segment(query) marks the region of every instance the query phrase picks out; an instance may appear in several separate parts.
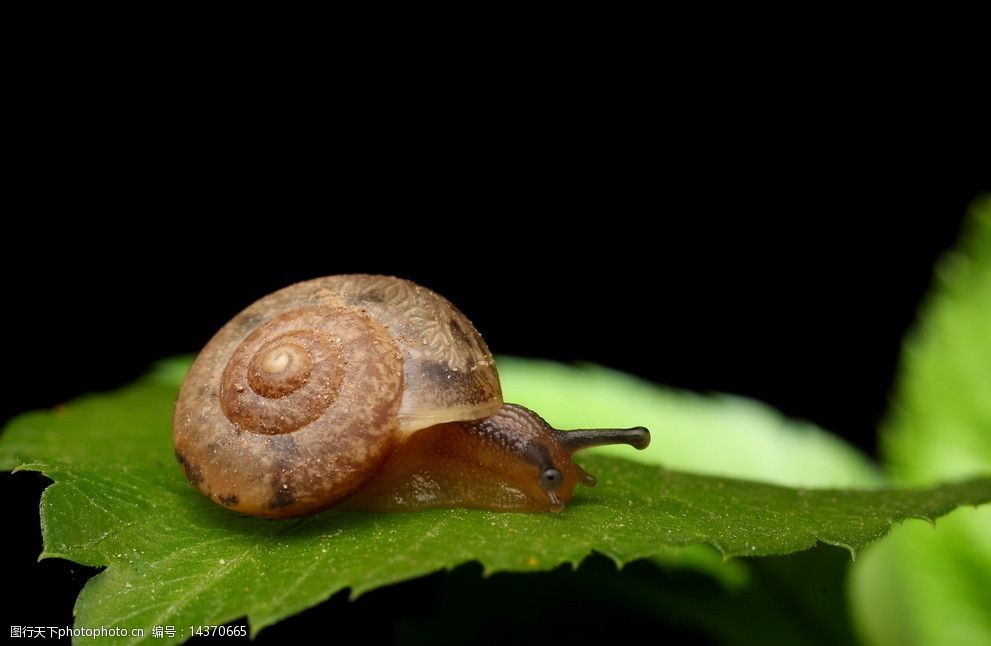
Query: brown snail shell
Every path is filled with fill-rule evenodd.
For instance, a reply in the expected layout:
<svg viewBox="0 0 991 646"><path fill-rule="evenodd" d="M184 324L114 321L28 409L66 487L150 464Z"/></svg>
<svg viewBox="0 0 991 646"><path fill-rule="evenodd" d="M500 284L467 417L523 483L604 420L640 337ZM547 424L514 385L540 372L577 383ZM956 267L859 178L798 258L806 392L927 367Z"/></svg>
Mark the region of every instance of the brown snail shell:
<svg viewBox="0 0 991 646"><path fill-rule="evenodd" d="M602 431L591 440L560 442L559 434L529 410L504 404L493 358L475 327L443 297L410 281L386 276L342 275L301 282L262 298L235 317L212 338L194 362L182 386L175 409L173 435L176 457L191 482L205 495L221 505L243 513L270 518L308 515L342 502L366 487L355 508L400 509L458 505L516 509L562 509L576 482L593 480L566 457L584 445L616 441L645 445L644 431ZM474 476L493 464L501 465L482 482ZM431 429L416 442L408 441L423 429ZM418 495L410 496L411 482L421 489Z"/></svg>

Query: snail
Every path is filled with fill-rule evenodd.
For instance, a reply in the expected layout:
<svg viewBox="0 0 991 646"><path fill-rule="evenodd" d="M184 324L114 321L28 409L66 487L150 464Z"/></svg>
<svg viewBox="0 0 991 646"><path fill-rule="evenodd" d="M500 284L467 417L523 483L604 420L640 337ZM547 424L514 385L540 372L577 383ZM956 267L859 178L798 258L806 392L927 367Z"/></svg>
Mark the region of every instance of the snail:
<svg viewBox="0 0 991 646"><path fill-rule="evenodd" d="M267 518L298 517L334 507L356 510L400 511L439 507L467 507L512 511L562 511L578 482L593 487L596 480L570 459L573 452L590 446L624 443L643 450L650 438L646 428L557 431L527 407L502 402L500 383L492 355L474 326L442 296L409 281L388 276L338 275L297 283L259 299L221 328L194 361L182 385L174 411L173 440L176 457L187 478L209 499L236 512Z"/></svg>

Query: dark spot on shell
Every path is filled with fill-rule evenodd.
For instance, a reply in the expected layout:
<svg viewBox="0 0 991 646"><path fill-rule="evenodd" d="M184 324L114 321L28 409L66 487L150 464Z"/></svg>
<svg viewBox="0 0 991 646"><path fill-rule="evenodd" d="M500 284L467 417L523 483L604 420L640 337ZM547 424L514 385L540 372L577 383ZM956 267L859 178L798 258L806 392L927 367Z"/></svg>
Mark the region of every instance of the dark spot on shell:
<svg viewBox="0 0 991 646"><path fill-rule="evenodd" d="M265 505L270 509L274 509L286 507L295 503L296 499L291 489L283 484L276 485L274 496Z"/></svg>
<svg viewBox="0 0 991 646"><path fill-rule="evenodd" d="M460 343L469 347L473 347L469 335L462 325L455 319L451 319L449 322L449 327L454 338Z"/></svg>
<svg viewBox="0 0 991 646"><path fill-rule="evenodd" d="M281 435L269 437L269 454L274 456L274 472L276 476L273 495L265 504L270 509L276 509L286 507L296 503L296 498L291 484L287 485L279 476L291 471L298 458L299 446L295 438L289 435Z"/></svg>
<svg viewBox="0 0 991 646"><path fill-rule="evenodd" d="M175 454L177 460L187 477L194 485L199 485L203 480L203 475L201 469L190 461L183 453L176 449Z"/></svg>
<svg viewBox="0 0 991 646"><path fill-rule="evenodd" d="M420 370L419 377L428 379L434 382L439 392L451 393L450 401L477 403L489 400L488 394L480 382L476 374L466 370L452 370L448 365L438 362L427 362L416 365Z"/></svg>
<svg viewBox="0 0 991 646"><path fill-rule="evenodd" d="M239 497L236 495L230 494L232 495L222 495L218 496L218 500L225 506L233 506L239 504Z"/></svg>
<svg viewBox="0 0 991 646"><path fill-rule="evenodd" d="M454 373L447 364L436 362L425 362L417 366L421 369L423 376L438 383L445 383L449 378L453 378Z"/></svg>

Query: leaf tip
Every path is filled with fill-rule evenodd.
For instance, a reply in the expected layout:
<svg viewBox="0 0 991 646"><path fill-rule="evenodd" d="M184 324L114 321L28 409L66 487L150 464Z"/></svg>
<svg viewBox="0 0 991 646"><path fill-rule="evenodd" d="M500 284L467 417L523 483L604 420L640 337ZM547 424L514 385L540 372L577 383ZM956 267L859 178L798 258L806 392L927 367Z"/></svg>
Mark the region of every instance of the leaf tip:
<svg viewBox="0 0 991 646"><path fill-rule="evenodd" d="M366 587L355 586L347 589L347 598L349 602L354 602L357 600L367 592L377 587L373 585Z"/></svg>
<svg viewBox="0 0 991 646"><path fill-rule="evenodd" d="M846 550L850 555L852 561L856 562L859 547L855 545L847 543L819 538L819 541L826 544Z"/></svg>
<svg viewBox="0 0 991 646"><path fill-rule="evenodd" d="M735 555L728 551L720 544L716 541L708 541L708 544L715 548L719 553L721 557L722 562L725 563L732 559Z"/></svg>
<svg viewBox="0 0 991 646"><path fill-rule="evenodd" d="M249 614L245 619L247 626L249 639L253 641L261 631L269 625L261 622L252 621Z"/></svg>

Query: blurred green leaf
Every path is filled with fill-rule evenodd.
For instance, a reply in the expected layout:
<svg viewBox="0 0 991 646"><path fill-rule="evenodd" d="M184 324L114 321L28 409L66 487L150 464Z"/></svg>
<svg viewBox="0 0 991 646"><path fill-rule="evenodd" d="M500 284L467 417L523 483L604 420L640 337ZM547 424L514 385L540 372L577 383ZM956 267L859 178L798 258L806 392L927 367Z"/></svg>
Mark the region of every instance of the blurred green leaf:
<svg viewBox="0 0 991 646"><path fill-rule="evenodd" d="M937 265L935 288L921 310L919 326L906 339L898 383L890 417L882 430L882 447L892 475L903 482L928 483L938 478L971 474L987 474L991 466L991 200L991 195L975 207L964 232L961 246Z"/></svg>
<svg viewBox="0 0 991 646"><path fill-rule="evenodd" d="M920 313L921 322L906 341L898 385L890 418L882 429L882 451L897 482L919 484L991 471L991 196L974 206L959 247L938 264L934 289ZM936 532L911 524L896 529L888 540L869 549L853 569L851 596L858 627L865 640L875 645L950 644L991 644L991 509L961 510L940 522Z"/></svg>
<svg viewBox="0 0 991 646"><path fill-rule="evenodd" d="M0 440L0 467L42 471L56 482L43 493L41 509L45 554L108 568L88 582L76 606L78 625L173 626L223 623L247 614L254 631L321 601L339 589L350 587L354 594L478 559L487 571L539 571L582 560L595 550L622 564L685 544L710 543L727 555L785 554L823 542L855 549L886 534L892 522L909 517L933 519L962 504L976 504L991 499L991 478L918 490L850 491L795 489L717 477L682 473L602 455L589 455L581 462L599 477L600 487L582 491L563 514L517 514L462 510L436 510L405 514L327 513L293 521L267 521L237 516L207 501L188 484L171 457L170 419L179 371L175 362L165 363L150 377L112 394L88 396L53 411L29 413L11 422Z"/></svg>
<svg viewBox="0 0 991 646"><path fill-rule="evenodd" d="M734 395L704 395L658 386L628 374L593 365L570 366L554 362L501 356L498 362L505 400L522 404L538 412L557 428L608 427L644 425L651 429L651 444L646 450L633 453L623 446L600 447L596 452L698 473L750 479L796 487L857 487L883 484L883 476L868 458L847 443L808 422L789 419L763 403Z"/></svg>

